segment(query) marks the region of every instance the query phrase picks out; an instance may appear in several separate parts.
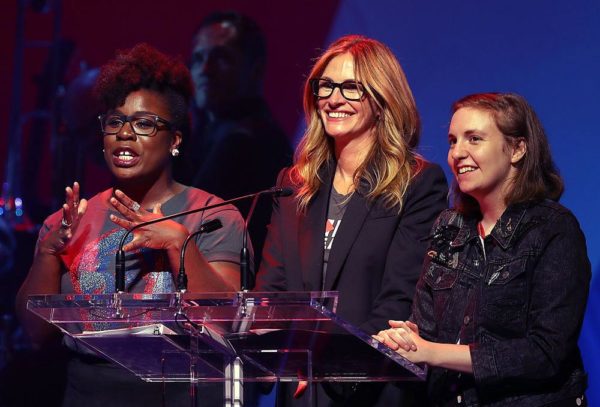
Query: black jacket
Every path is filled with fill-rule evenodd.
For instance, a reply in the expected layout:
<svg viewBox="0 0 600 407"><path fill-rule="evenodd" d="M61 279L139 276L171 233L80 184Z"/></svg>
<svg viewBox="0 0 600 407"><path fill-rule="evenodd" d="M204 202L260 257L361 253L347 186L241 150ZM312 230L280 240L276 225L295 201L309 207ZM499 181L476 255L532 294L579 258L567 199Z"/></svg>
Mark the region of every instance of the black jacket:
<svg viewBox="0 0 600 407"><path fill-rule="evenodd" d="M445 175L438 165L426 163L424 168L410 184L400 214L396 208L385 209L379 201L369 204L360 189L354 193L348 204L330 252L324 289L340 291L336 314L370 334L388 327L388 320L408 318L415 287L420 271L427 244L425 240L436 217L446 207L447 187ZM322 284L325 227L329 200L335 168L334 163L320 173L323 184L303 215L298 213L295 198L278 199L274 207L263 254L263 259L257 278L257 291L320 291ZM378 398L381 392L377 391L367 402L363 399L355 405L394 405ZM277 185L291 187L288 170L281 172ZM353 405L350 401L343 401L338 405Z"/></svg>
<svg viewBox="0 0 600 407"><path fill-rule="evenodd" d="M433 405L455 405L459 397L462 406L526 406L575 405L576 400L585 390L586 380L577 343L585 309L591 275L585 240L577 221L569 211L556 202L545 202L514 205L506 210L485 240L485 253L477 231L477 220L464 217L451 209L442 213L434 226L430 245L417 288L412 319L419 326L422 337L435 342L469 344L474 374L460 374L442 369L431 369L429 383L429 397Z"/></svg>

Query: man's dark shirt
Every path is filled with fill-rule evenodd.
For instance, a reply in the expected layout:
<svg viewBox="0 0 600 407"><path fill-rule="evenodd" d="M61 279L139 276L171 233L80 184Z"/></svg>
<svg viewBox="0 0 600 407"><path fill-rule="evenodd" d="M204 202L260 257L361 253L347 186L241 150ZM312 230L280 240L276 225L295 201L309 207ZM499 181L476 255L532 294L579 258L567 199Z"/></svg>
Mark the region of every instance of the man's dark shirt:
<svg viewBox="0 0 600 407"><path fill-rule="evenodd" d="M207 191L224 199L229 199L269 188L274 185L279 170L291 163L293 154L289 140L273 118L265 101L261 98L243 100L235 106L230 106L228 115L209 121L205 113L197 110L193 118L193 127L190 139L184 139L181 150L181 154L175 162L174 175L178 181ZM256 208L249 226L250 234L254 248L256 266L260 263L262 249L271 210L271 200L262 196ZM247 216L250 205L250 200L237 204L243 216Z"/></svg>

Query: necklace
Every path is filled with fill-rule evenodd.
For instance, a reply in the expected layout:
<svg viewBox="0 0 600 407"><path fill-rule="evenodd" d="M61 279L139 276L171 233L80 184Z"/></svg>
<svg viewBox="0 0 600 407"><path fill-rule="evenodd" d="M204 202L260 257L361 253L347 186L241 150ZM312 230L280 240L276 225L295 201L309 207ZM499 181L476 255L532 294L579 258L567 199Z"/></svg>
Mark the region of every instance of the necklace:
<svg viewBox="0 0 600 407"><path fill-rule="evenodd" d="M332 188L331 196L333 201L335 205L339 207L343 207L348 204L349 201L353 193L354 192L351 192L345 195L339 193L334 189L336 188Z"/></svg>

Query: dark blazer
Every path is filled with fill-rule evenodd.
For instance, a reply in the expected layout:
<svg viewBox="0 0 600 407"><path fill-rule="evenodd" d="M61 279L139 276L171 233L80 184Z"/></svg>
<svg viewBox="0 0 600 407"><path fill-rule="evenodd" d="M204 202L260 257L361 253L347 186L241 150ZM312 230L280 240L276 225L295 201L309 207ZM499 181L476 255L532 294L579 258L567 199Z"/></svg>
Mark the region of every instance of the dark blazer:
<svg viewBox="0 0 600 407"><path fill-rule="evenodd" d="M370 335L387 328L389 319L407 320L410 314L412 300L427 245L427 239L433 223L440 212L447 207L448 190L445 175L438 165L425 162L422 170L412 181L405 196L402 211L384 208L379 200L371 204L367 202L362 186L354 193L347 207L330 252L324 289L340 291L336 315L361 328ZM257 280L256 291L320 291L322 283L325 227L330 194L335 170L335 162L319 173L324 183L309 205L305 214L298 214L295 198L280 199L275 202ZM357 386L344 386L325 384L316 388L319 406L380 406L399 405L406 395L396 386L378 382ZM308 400L292 398L293 389L285 389L279 390L278 405L308 405ZM278 175L278 186L293 187L287 168Z"/></svg>
<svg viewBox="0 0 600 407"><path fill-rule="evenodd" d="M389 319L405 319L409 317L412 300L427 245L426 239L438 214L447 207L447 185L445 175L438 165L425 163L423 168L410 185L405 197L402 210L399 214L397 208L385 209L379 201L369 204L360 188L353 195L348 205L330 252L324 289L339 291L337 314L371 334L387 328ZM335 170L335 163L321 172L323 184L303 215L298 213L295 199L281 199L275 202L258 276L256 291L320 291L322 284L325 226L331 187ZM279 173L278 186L292 187L288 168Z"/></svg>

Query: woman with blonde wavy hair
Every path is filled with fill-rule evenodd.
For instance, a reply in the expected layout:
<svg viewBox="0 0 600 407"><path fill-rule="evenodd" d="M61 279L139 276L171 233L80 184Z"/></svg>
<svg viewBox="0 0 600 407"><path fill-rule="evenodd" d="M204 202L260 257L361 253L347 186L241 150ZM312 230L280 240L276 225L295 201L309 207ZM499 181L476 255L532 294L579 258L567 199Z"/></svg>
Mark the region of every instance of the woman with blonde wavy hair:
<svg viewBox="0 0 600 407"><path fill-rule="evenodd" d="M439 166L427 162L416 153L420 127L416 105L402 69L390 49L378 40L350 34L335 41L316 62L305 84L304 101L307 129L296 151L294 165L279 174L278 185L295 189L295 199L278 201L274 207L258 277L257 291L308 291L339 290L337 314L371 335L386 327L388 319L399 315L408 316L426 245L425 241L435 218L446 206L447 186L444 174ZM332 386L318 387L319 406L327 405L335 399L345 405L399 405L398 389L384 385L366 386L362 385L335 391ZM290 392L279 392L280 396L291 401Z"/></svg>

